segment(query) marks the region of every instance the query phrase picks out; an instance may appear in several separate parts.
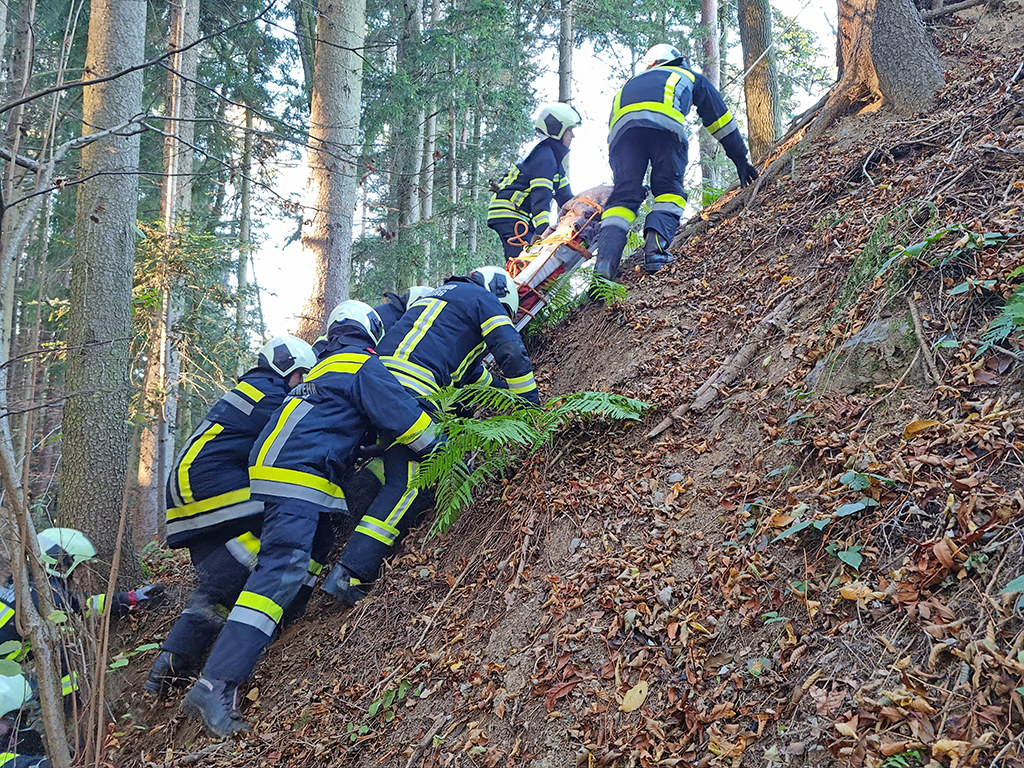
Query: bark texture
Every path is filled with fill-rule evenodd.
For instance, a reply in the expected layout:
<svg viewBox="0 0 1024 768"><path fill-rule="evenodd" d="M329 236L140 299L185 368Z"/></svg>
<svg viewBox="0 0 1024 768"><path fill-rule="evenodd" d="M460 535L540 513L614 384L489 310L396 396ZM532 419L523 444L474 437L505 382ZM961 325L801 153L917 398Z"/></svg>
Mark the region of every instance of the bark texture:
<svg viewBox="0 0 1024 768"><path fill-rule="evenodd" d="M774 50L771 46L772 40L771 6L769 0L739 0L738 7L739 28L743 55L744 69L747 73L744 83L748 128L748 141L751 159L761 158L781 134L781 114L778 76Z"/></svg>
<svg viewBox="0 0 1024 768"><path fill-rule="evenodd" d="M718 17L719 9L718 0L701 0L702 69L704 75L716 89L720 89L720 58ZM718 189L722 187L722 173L714 160L721 155L719 143L706 131L700 131L699 139L702 179L704 186Z"/></svg>
<svg viewBox="0 0 1024 768"><path fill-rule="evenodd" d="M82 176L90 179L79 188L67 339L66 402L63 419L63 455L58 514L62 524L80 529L93 540L102 561L111 562L127 469L130 313L138 190L139 135L108 135L86 146L81 153ZM135 66L143 61L146 0L92 0L85 71L99 78ZM83 135L121 124L141 111L143 75L141 69L110 81L82 88ZM139 562L133 552L125 552L123 574L128 580L141 577Z"/></svg>
<svg viewBox="0 0 1024 768"><path fill-rule="evenodd" d="M361 50L365 35L365 0L320 0L315 57L309 134L310 196L312 203L303 219L302 246L316 257L316 272L313 290L301 317L297 334L310 342L319 335L331 309L349 296L350 285L352 234L358 172L358 141L362 72Z"/></svg>
<svg viewBox="0 0 1024 768"><path fill-rule="evenodd" d="M929 37L919 13L910 0L839 0L839 32L837 40L839 69L839 82L830 95L825 111L842 113L852 108L869 111L886 106L905 113L926 107L933 101L935 91L943 85L943 76L937 52Z"/></svg>

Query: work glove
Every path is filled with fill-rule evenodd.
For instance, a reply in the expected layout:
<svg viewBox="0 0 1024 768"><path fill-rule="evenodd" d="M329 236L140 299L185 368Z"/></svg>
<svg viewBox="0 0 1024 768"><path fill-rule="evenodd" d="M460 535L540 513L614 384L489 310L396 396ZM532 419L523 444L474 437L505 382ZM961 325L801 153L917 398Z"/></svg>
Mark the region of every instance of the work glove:
<svg viewBox="0 0 1024 768"><path fill-rule="evenodd" d="M371 445L361 445L357 448L356 457L361 459L382 457L388 447L380 443L376 443Z"/></svg>
<svg viewBox="0 0 1024 768"><path fill-rule="evenodd" d="M135 610L141 608L147 609L153 607L158 601L165 591L165 586L159 583L144 586L126 593L126 602L130 610Z"/></svg>
<svg viewBox="0 0 1024 768"><path fill-rule="evenodd" d="M742 189L747 187L750 183L757 179L759 175L755 167L744 158L741 162L736 164L736 167Z"/></svg>

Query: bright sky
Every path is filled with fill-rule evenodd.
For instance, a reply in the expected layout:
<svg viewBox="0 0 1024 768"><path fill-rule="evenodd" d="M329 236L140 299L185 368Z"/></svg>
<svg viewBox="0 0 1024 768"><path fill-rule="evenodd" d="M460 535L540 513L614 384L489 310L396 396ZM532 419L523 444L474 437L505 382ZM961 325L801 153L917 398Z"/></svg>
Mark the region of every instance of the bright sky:
<svg viewBox="0 0 1024 768"><path fill-rule="evenodd" d="M612 182L608 165L606 140L609 106L615 92L622 84L611 72L609 65L597 58L588 44L574 53L574 103L585 121L576 131L569 158L569 174L573 190L581 191L597 184ZM312 256L304 253L297 241L285 246L285 241L293 232L290 224L274 220L267 222L263 229L264 243L254 255L256 279L261 289L262 308L269 335L293 333L297 326L297 316L310 292L314 271ZM812 30L818 37L824 65L834 66L836 3L817 0L773 0L773 7ZM306 169L302 163L280 168L275 188L285 195L301 195L305 189ZM542 100L554 100L557 96L557 70L548 70L537 83L537 95ZM742 111L743 101L742 88L737 85L723 92L726 102L736 111ZM489 230L485 230L480 236L499 253L496 236ZM813 104L821 95L816 94L806 99L806 106ZM739 66L737 52L730 61ZM553 64L557 68L557 58L552 58Z"/></svg>

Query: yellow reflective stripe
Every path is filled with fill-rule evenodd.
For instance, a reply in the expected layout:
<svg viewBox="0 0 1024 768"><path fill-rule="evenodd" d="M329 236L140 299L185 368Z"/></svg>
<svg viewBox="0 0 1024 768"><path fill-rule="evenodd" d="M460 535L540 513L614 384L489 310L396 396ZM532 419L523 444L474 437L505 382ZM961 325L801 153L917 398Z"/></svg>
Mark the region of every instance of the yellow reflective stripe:
<svg viewBox="0 0 1024 768"><path fill-rule="evenodd" d="M602 216L602 220L609 218L616 217L624 219L631 225L636 219L636 213L625 207L619 206L614 206L605 210Z"/></svg>
<svg viewBox="0 0 1024 768"><path fill-rule="evenodd" d="M187 504L195 501L190 484L189 469L204 446L224 430L221 424L214 424L199 437L193 443L182 459L178 469L178 483L181 500Z"/></svg>
<svg viewBox="0 0 1024 768"><path fill-rule="evenodd" d="M77 672L73 672L61 678L62 690L62 695L66 696L78 690L79 689Z"/></svg>
<svg viewBox="0 0 1024 768"><path fill-rule="evenodd" d="M88 610L101 616L106 606L106 594L98 594L90 597L87 601L87 606Z"/></svg>
<svg viewBox="0 0 1024 768"><path fill-rule="evenodd" d="M410 360L388 356L381 359L385 366L394 373L402 372L419 379L425 384L434 389L438 388L433 371Z"/></svg>
<svg viewBox="0 0 1024 768"><path fill-rule="evenodd" d="M252 555L257 555L260 550L260 539L251 532L246 532L234 538L246 551Z"/></svg>
<svg viewBox="0 0 1024 768"><path fill-rule="evenodd" d="M370 518L363 518L356 528L356 533L361 533L388 546L392 546L399 535L399 531L385 522Z"/></svg>
<svg viewBox="0 0 1024 768"><path fill-rule="evenodd" d="M369 355L353 353L344 353L330 356L316 365L305 377L304 381L310 381L324 374L333 372L342 373L356 373L369 357Z"/></svg>
<svg viewBox="0 0 1024 768"><path fill-rule="evenodd" d="M682 75L687 77L691 82L691 83L695 83L695 75L691 72L685 69L678 67L666 67L668 70L679 73Z"/></svg>
<svg viewBox="0 0 1024 768"><path fill-rule="evenodd" d="M687 201L685 197L674 194L669 193L656 196L653 200L657 203L662 202L670 202L684 208L686 207Z"/></svg>
<svg viewBox="0 0 1024 768"><path fill-rule="evenodd" d="M542 211L534 216L532 220L535 228L545 226L550 223L550 213L547 211Z"/></svg>
<svg viewBox="0 0 1024 768"><path fill-rule="evenodd" d="M483 341L471 350L452 374L451 379L452 383L457 386L462 386L462 379L466 374L469 367L481 357L486 347L485 343Z"/></svg>
<svg viewBox="0 0 1024 768"><path fill-rule="evenodd" d="M536 384L533 371L523 376L508 378L506 381L511 392L518 393L524 392L536 388Z"/></svg>
<svg viewBox="0 0 1024 768"><path fill-rule="evenodd" d="M418 495L419 490L413 483L414 478L417 471L418 464L410 461L407 465L407 485L406 490L396 506L389 514L386 521L382 522L387 529L394 531L396 540L400 532L396 526L402 519Z"/></svg>
<svg viewBox="0 0 1024 768"><path fill-rule="evenodd" d="M385 481L385 476L383 460L380 457L371 459L365 466L367 470L371 472L379 481L383 485Z"/></svg>
<svg viewBox="0 0 1024 768"><path fill-rule="evenodd" d="M3 603L3 607L0 611L0 628L4 627L15 615L14 609Z"/></svg>
<svg viewBox="0 0 1024 768"><path fill-rule="evenodd" d="M342 489L328 480L317 475L296 470L262 465L256 465L249 468L250 480L266 480L297 485L319 491L334 498L343 499L344 495Z"/></svg>
<svg viewBox="0 0 1024 768"><path fill-rule="evenodd" d="M663 104L666 108L672 108L674 100L674 95L676 84L678 83L682 76L679 72L673 72L666 81L664 89Z"/></svg>
<svg viewBox="0 0 1024 768"><path fill-rule="evenodd" d="M481 375L476 381L467 383L471 385L488 386L493 382L493 376L485 366Z"/></svg>
<svg viewBox="0 0 1024 768"><path fill-rule="evenodd" d="M403 371L392 369L392 373L405 389L410 390L418 396L428 396L437 391L437 387L432 387L423 382L419 379Z"/></svg>
<svg viewBox="0 0 1024 768"><path fill-rule="evenodd" d="M166 515L168 521L195 515L248 500L250 496L250 489L246 487L214 496L207 499L168 509Z"/></svg>
<svg viewBox="0 0 1024 768"><path fill-rule="evenodd" d="M491 332L504 325L512 325L510 319L504 315L493 316L484 321L481 325L481 332L483 337L485 337Z"/></svg>
<svg viewBox="0 0 1024 768"><path fill-rule="evenodd" d="M15 753L4 752L6 753L0 753L0 767L1 767L14 760L19 756Z"/></svg>
<svg viewBox="0 0 1024 768"><path fill-rule="evenodd" d="M712 133L720 129L730 122L733 118L730 111L727 109L724 115L707 127L707 130Z"/></svg>
<svg viewBox="0 0 1024 768"><path fill-rule="evenodd" d="M267 454L286 423L290 414L304 401L299 398L292 398L286 402L279 415L277 423L272 431L262 445L257 457L256 466L262 465ZM250 477L252 477L252 467L250 467ZM308 381L310 377L307 375L306 380Z"/></svg>
<svg viewBox="0 0 1024 768"><path fill-rule="evenodd" d="M553 189L553 184L552 180L542 177L532 179L529 188L531 190L535 188L542 188Z"/></svg>
<svg viewBox="0 0 1024 768"><path fill-rule="evenodd" d="M433 423L429 416L425 413L421 413L412 426L401 435L396 438L395 442L402 444L407 444L413 442L421 436Z"/></svg>
<svg viewBox="0 0 1024 768"><path fill-rule="evenodd" d="M426 299L422 301L426 306L416 319L411 329L399 345L393 357L401 359L407 359L416 346L422 339L445 307L447 302L437 299Z"/></svg>
<svg viewBox="0 0 1024 768"><path fill-rule="evenodd" d="M243 591L236 600L235 605L258 611L270 617L276 623L280 623L283 613L283 608L276 603L271 599L253 592Z"/></svg>
<svg viewBox="0 0 1024 768"><path fill-rule="evenodd" d="M312 559L311 560L308 569L308 573L312 575L319 575L324 570L324 565Z"/></svg>
<svg viewBox="0 0 1024 768"><path fill-rule="evenodd" d="M247 396L255 402L259 402L264 397L264 393L247 382L242 381L236 385L235 389Z"/></svg>

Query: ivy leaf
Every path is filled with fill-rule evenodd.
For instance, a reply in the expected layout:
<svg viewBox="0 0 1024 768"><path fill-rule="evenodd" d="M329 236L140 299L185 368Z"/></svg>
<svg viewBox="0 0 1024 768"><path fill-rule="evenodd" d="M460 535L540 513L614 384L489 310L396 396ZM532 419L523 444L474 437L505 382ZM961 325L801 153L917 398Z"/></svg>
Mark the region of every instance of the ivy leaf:
<svg viewBox="0 0 1024 768"><path fill-rule="evenodd" d="M5 657L14 653L20 652L23 647L22 642L17 640L10 640L0 644L0 657Z"/></svg>
<svg viewBox="0 0 1024 768"><path fill-rule="evenodd" d="M809 520L805 520L796 522L772 540L772 544L782 539L786 538L807 528L810 527L813 521Z"/></svg>
<svg viewBox="0 0 1024 768"><path fill-rule="evenodd" d="M14 661L7 659L0 659L0 677L14 677L23 673L21 665Z"/></svg>
<svg viewBox="0 0 1024 768"><path fill-rule="evenodd" d="M1000 592L1000 594L1004 594L1016 592L1024 592L1024 573L1009 582Z"/></svg>
<svg viewBox="0 0 1024 768"><path fill-rule="evenodd" d="M50 621L56 624L61 624L67 622L68 618L65 612L59 609L54 611L46 618Z"/></svg>
<svg viewBox="0 0 1024 768"><path fill-rule="evenodd" d="M114 661L109 665L109 669L113 670L125 667L129 663L127 658L121 658Z"/></svg>
<svg viewBox="0 0 1024 768"><path fill-rule="evenodd" d="M859 571L859 569L863 562L863 557L860 553L861 548L863 547L857 546L844 551L836 553L839 559L854 569Z"/></svg>

